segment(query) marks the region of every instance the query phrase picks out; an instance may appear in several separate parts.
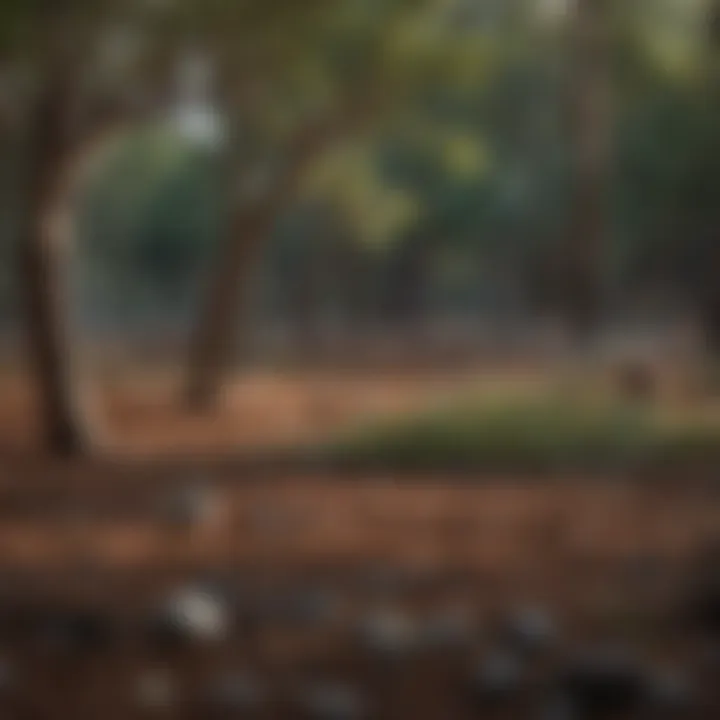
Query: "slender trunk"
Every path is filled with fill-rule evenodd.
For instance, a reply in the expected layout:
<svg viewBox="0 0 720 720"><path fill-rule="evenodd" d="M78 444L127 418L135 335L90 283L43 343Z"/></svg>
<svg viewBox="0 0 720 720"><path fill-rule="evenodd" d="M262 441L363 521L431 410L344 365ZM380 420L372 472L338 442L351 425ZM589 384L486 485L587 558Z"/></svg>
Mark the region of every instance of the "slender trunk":
<svg viewBox="0 0 720 720"><path fill-rule="evenodd" d="M608 13L610 0L578 0L572 25L569 97L569 114L573 186L567 242L564 251L565 317L571 337L577 345L583 345L593 337L601 320L603 293L603 248L606 232L606 202L608 179L610 126L609 103Z"/></svg>
<svg viewBox="0 0 720 720"><path fill-rule="evenodd" d="M64 456L79 455L89 448L89 423L81 406L72 340L69 333L68 304L65 270L69 249L62 225L54 215L66 159L65 115L68 101L67 78L53 70L46 78L34 112L29 140L30 161L24 224L20 259L26 318L29 364L34 375L41 419L44 427L45 447L51 453Z"/></svg>
<svg viewBox="0 0 720 720"><path fill-rule="evenodd" d="M192 412L203 412L212 409L216 404L223 382L235 336L235 324L256 253L268 239L280 211L293 195L297 183L308 163L328 140L329 135L325 128L313 128L299 134L289 152L287 167L275 184L258 204L250 208L238 208L231 222L226 240L220 249L215 270L191 335L185 391L185 403Z"/></svg>
<svg viewBox="0 0 720 720"><path fill-rule="evenodd" d="M215 405L235 338L234 328L253 263L253 256L271 232L275 217L274 208L263 207L251 212L238 212L231 225L228 240L221 249L216 270L214 273L190 341L188 374L186 389L186 401L189 408L195 411L204 411Z"/></svg>

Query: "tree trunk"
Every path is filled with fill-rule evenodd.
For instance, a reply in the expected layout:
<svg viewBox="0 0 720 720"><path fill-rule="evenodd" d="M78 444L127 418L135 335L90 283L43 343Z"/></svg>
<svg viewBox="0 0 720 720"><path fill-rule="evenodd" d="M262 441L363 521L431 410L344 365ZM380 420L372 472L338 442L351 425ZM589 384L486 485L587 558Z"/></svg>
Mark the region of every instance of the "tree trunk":
<svg viewBox="0 0 720 720"><path fill-rule="evenodd" d="M207 293L191 335L185 391L185 403L192 412L206 412L215 406L221 389L235 335L235 324L242 296L246 289L246 281L252 269L255 252L267 241L279 212L293 194L297 183L308 163L332 136L332 129L321 125L299 133L289 151L287 166L275 183L255 206L236 209L227 237L220 250L215 271L207 288Z"/></svg>
<svg viewBox="0 0 720 720"><path fill-rule="evenodd" d="M44 431L44 446L51 453L64 456L79 455L88 449L90 436L88 420L82 408L74 357L74 345L69 333L68 294L65 285L66 254L70 249L58 218L53 216L63 183L63 172L67 158L65 115L68 103L68 77L54 69L46 78L31 119L32 125L29 140L30 161L24 224L20 252L22 283L26 318L29 364L34 376L41 419Z"/></svg>
<svg viewBox="0 0 720 720"><path fill-rule="evenodd" d="M274 207L265 207L265 203L253 212L238 212L231 225L227 241L221 249L216 270L213 275L190 341L188 373L186 388L186 402L189 409L198 412L205 411L213 407L216 403L235 336L234 328L242 298L253 263L253 256L271 232L275 217Z"/></svg>
<svg viewBox="0 0 720 720"><path fill-rule="evenodd" d="M609 0L577 0L571 31L571 64L568 102L571 149L572 193L567 241L563 250L564 282L564 313L571 338L577 346L584 346L595 334L601 321L603 294L603 247L606 230L606 203L610 147L610 93L608 31Z"/></svg>

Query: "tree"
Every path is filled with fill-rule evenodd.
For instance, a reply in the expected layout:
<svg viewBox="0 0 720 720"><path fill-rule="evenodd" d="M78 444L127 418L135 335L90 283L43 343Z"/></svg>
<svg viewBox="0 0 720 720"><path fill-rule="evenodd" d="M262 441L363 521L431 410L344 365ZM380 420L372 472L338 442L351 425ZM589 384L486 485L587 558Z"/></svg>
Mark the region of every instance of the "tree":
<svg viewBox="0 0 720 720"><path fill-rule="evenodd" d="M38 45L38 52L28 60L36 82L29 103L22 114L26 117L25 158L25 178L19 236L20 289L25 311L29 367L33 372L40 417L44 432L44 447L54 455L73 456L87 452L91 443L92 427L82 393L68 311L67 267L72 231L68 208L75 185L81 146L86 149L71 121L71 113L78 110L79 55L72 45L75 33L69 31L73 16L67 3L51 7L39 2L30 4L26 15L17 4L12 19L13 27L22 35L33 21L41 23L40 28L30 36Z"/></svg>
<svg viewBox="0 0 720 720"><path fill-rule="evenodd" d="M666 307L692 315L704 337L706 350L713 358L720 354L720 301L717 290L718 249L717 228L720 221L716 199L720 165L720 137L717 132L720 104L717 92L717 38L713 33L713 2L708 5L667 0L650 16L637 18L631 53L624 56L624 81L618 105L618 161L615 185L620 233L618 252L626 295L649 298L657 306L659 297Z"/></svg>
<svg viewBox="0 0 720 720"><path fill-rule="evenodd" d="M9 63L17 62L26 66L34 82L30 102L17 114L25 119L26 174L19 242L21 292L25 309L29 366L33 372L45 437L44 447L51 453L64 456L77 456L91 448L94 425L83 395L68 304L67 272L73 241L72 216L72 197L87 160L100 138L121 120L124 113L105 93L88 93L86 69L97 67L87 60L95 54L99 27L114 14L112 4L89 4L81 0L58 2L10 0L4 7L2 44Z"/></svg>
<svg viewBox="0 0 720 720"><path fill-rule="evenodd" d="M51 452L62 455L74 455L87 451L90 441L90 425L82 405L74 354L74 344L69 332L67 308L66 268L69 238L65 237L61 217L52 217L52 208L59 214L60 179L67 159L64 116L70 94L68 70L58 63L51 73L49 69L44 76L31 115L31 130L28 143L31 154L27 169L28 179L26 214L21 242L23 291L27 313L27 329L31 366L34 372L41 415L45 425L45 447Z"/></svg>
<svg viewBox="0 0 720 720"><path fill-rule="evenodd" d="M568 87L568 117L571 148L571 174L572 192L567 240L562 251L563 257L564 313L572 339L581 344L587 341L597 329L602 311L605 244L607 238L608 192L611 123L610 96L609 20L610 0L576 0L570 24L570 75Z"/></svg>
<svg viewBox="0 0 720 720"><path fill-rule="evenodd" d="M279 210L285 206L293 195L299 178L319 147L328 141L328 133L318 128L309 128L298 135L288 152L284 166L273 179L270 187L264 191L259 201L235 207L231 215L226 242L220 248L216 266L206 291L190 342L186 396L187 406L194 411L206 410L214 405L229 357L234 335L233 330L243 292L246 288L245 280L252 270L257 253L271 233L277 219Z"/></svg>
<svg viewBox="0 0 720 720"><path fill-rule="evenodd" d="M214 278L207 286L208 293L192 333L186 398L191 409L211 408L219 392L233 337L238 301L254 249L266 242L279 211L306 169L338 134L354 133L363 121L386 117L405 104L406 112L413 102L427 102L427 88L445 82L449 87L468 86L485 73L488 57L488 43L481 28L458 27L453 8L444 3L395 0L380 4L356 1L331 4L318 2L303 8L301 21L289 10L268 17L262 13L263 4L245 3L243 27L252 29L251 49L245 48L240 57L254 59L252 81L235 93L220 93L233 99L223 105L233 125L243 128L273 125L267 119L282 115L291 127L289 145L306 147L299 162L292 152L277 180L278 191L272 182L265 197L260 197L257 208L249 212L241 206L228 225L228 237L220 253ZM238 55L220 53L218 74L237 86L237 77L248 79ZM306 143L308 117L313 128L317 117L329 119L327 136L311 131L316 140ZM238 37L233 38L233 48L238 46ZM337 123L337 114L346 119Z"/></svg>

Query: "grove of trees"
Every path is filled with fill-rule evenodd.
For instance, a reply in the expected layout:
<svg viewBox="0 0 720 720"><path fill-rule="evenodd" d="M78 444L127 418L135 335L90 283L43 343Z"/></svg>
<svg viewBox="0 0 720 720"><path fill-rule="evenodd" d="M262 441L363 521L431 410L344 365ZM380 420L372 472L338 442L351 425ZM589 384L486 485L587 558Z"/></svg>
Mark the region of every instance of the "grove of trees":
<svg viewBox="0 0 720 720"><path fill-rule="evenodd" d="M77 366L76 320L71 309L70 266L82 269L85 310L106 319L142 317L151 306L163 317L182 317L188 339L184 404L191 410L212 410L232 362L251 294L259 290L268 308L289 318L311 343L313 314L329 308L351 327L367 322L413 324L437 309L458 314L509 308L528 317L547 312L562 318L574 343L591 341L608 317L638 305L691 312L703 329L711 355L720 352L720 290L714 274L720 265L716 188L720 180L718 10L711 0L338 0L281 1L159 0L12 0L0 9L0 136L7 153L3 181L3 298L26 309L27 347L46 424L48 450L70 456L93 448L93 424L83 401L84 374Z"/></svg>

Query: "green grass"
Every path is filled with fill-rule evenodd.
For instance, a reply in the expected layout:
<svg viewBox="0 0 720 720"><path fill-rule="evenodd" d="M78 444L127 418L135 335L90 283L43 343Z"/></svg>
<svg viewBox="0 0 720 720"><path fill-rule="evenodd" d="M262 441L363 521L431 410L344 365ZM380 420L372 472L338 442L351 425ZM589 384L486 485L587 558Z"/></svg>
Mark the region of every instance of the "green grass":
<svg viewBox="0 0 720 720"><path fill-rule="evenodd" d="M601 401L549 394L545 397L465 401L424 415L385 422L358 430L341 439L329 449L330 457L338 462L401 469L434 470L483 470L543 473L604 472L639 468L702 464L720 457L720 426L688 422L670 423L663 421L651 407L611 401Z"/></svg>

